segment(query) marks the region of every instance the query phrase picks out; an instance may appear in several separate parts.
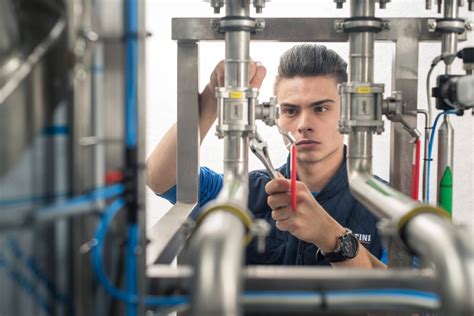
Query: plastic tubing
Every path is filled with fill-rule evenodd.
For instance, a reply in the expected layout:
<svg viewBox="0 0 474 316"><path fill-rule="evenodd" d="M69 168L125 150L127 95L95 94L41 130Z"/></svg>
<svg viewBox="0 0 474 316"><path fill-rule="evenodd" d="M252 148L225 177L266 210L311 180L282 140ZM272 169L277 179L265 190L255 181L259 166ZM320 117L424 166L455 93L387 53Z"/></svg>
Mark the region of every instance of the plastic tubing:
<svg viewBox="0 0 474 316"><path fill-rule="evenodd" d="M105 272L102 255L103 251L104 243L108 228L116 214L122 209L125 204L124 199L120 198L110 204L105 210L103 217L96 230L95 239L96 243L92 250L92 267L97 278L100 283L111 296L116 299L131 304L137 304L139 300L137 295L117 289L108 278ZM143 304L149 306L154 306L167 307L185 304L188 302L187 298L182 296L164 297L147 296L143 298Z"/></svg>
<svg viewBox="0 0 474 316"><path fill-rule="evenodd" d="M125 7L126 16L125 27L126 48L125 81L125 128L126 148L135 148L137 144L137 70L138 48L137 38L138 34L138 5L137 0L125 0Z"/></svg>
<svg viewBox="0 0 474 316"><path fill-rule="evenodd" d="M137 295L137 261L135 253L136 248L138 245L138 228L137 224L130 224L128 230L128 241L127 245L126 266L126 291L133 295ZM133 316L137 315L137 307L138 307L136 303L127 303L126 310L126 314L129 316Z"/></svg>
<svg viewBox="0 0 474 316"><path fill-rule="evenodd" d="M419 190L420 168L420 161L421 143L419 139L415 142L414 147L415 153L414 157L414 161L412 165L412 185L411 196L414 200L418 200L419 198Z"/></svg>

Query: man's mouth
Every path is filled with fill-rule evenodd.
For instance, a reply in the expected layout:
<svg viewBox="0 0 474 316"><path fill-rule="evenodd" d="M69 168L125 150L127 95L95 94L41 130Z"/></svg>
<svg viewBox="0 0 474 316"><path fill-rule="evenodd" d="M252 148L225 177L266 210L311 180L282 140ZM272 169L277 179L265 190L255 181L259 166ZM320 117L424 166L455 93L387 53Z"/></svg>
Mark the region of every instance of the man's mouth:
<svg viewBox="0 0 474 316"><path fill-rule="evenodd" d="M303 139L296 142L296 144L297 146L302 145L316 144L320 144L320 142L313 140L307 139Z"/></svg>

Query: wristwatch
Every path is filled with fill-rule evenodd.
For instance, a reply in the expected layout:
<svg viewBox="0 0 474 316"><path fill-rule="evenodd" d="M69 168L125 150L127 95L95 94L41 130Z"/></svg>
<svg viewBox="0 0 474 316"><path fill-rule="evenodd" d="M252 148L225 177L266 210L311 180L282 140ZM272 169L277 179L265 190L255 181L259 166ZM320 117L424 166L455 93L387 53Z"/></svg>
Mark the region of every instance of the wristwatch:
<svg viewBox="0 0 474 316"><path fill-rule="evenodd" d="M359 244L358 240L350 229L345 228L346 232L338 237L337 246L335 251L329 253L325 253L321 250L319 248L317 256L321 255L326 258L332 263L341 262L351 259L357 256L359 249Z"/></svg>

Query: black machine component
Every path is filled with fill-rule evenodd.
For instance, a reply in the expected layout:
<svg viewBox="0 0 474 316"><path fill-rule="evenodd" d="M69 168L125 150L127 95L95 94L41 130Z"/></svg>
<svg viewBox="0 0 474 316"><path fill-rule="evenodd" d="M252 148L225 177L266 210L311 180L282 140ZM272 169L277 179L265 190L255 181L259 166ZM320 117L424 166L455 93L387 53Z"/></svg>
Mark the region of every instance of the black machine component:
<svg viewBox="0 0 474 316"><path fill-rule="evenodd" d="M437 84L432 90L432 96L436 98L436 108L440 110L456 110L460 115L465 109L474 108L474 77L471 72L474 68L474 47L467 47L458 52L457 56L463 60L463 67L466 71L467 75L451 75L445 74L437 77Z"/></svg>
<svg viewBox="0 0 474 316"><path fill-rule="evenodd" d="M432 96L436 98L436 108L440 110L459 110L463 111L474 107L474 76L470 75L463 76L461 75L440 75L437 79L437 86L433 90Z"/></svg>

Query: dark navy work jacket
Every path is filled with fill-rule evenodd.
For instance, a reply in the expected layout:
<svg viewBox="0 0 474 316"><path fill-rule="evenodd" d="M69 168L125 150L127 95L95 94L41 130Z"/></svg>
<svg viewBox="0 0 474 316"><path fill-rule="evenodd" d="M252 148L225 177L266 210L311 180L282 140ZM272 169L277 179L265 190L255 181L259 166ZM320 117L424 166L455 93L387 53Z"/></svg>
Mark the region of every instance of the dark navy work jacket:
<svg viewBox="0 0 474 316"><path fill-rule="evenodd" d="M266 250L262 255L256 251L256 243L254 240L246 249L246 264L287 265L330 265L326 258L319 261L316 256L317 250L316 246L300 240L288 233L277 229L275 221L271 216L271 210L267 203L267 195L265 191L265 185L271 180L267 172L263 170L249 172L249 208L256 218L265 219L271 226L271 231L266 240ZM330 215L344 227L349 228L358 237L360 242L374 255L380 259L382 255L381 239L376 229L377 218L360 203L353 198L349 189L345 157L343 162L334 176L318 194L314 194L317 201ZM200 185L199 204L203 205L216 198L223 185L223 175L205 167L200 167ZM174 187L160 196L166 199L172 203L176 203L176 187ZM288 162L277 170L288 179L289 176Z"/></svg>
<svg viewBox="0 0 474 316"><path fill-rule="evenodd" d="M317 246L298 239L289 233L277 229L275 221L271 216L271 210L267 203L267 195L264 188L271 179L265 170L251 171L249 177L249 208L253 213L255 217L265 219L272 227L270 234L267 238L265 253L259 254L256 249L256 241L252 242L247 249L246 264L287 265L331 265L326 259L317 260ZM382 254L381 239L376 228L377 218L352 196L349 188L346 164L345 158L335 175L315 197L319 204L342 226L350 229L364 246L377 258L381 258ZM289 177L288 162L277 170L288 179Z"/></svg>

